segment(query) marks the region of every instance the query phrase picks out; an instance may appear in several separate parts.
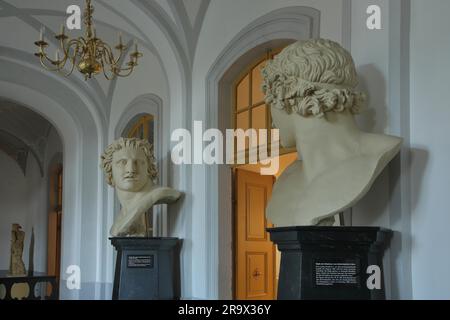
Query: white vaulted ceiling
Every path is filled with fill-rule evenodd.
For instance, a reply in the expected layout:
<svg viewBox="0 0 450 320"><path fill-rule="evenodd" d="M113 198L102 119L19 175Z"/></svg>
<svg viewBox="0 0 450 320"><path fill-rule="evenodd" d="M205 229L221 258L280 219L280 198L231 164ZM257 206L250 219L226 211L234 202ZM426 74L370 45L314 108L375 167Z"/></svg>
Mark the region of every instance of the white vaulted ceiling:
<svg viewBox="0 0 450 320"><path fill-rule="evenodd" d="M172 50L171 54L177 57L179 70L184 70L184 76L188 78L194 58L195 49L202 22L209 4L209 0L91 0L94 7L94 21L98 36L110 44L115 44L118 40L118 32L122 33L125 42L131 44L132 39L137 39L146 59L142 59L141 65L155 63L149 61L158 61L166 76L173 70L166 70L168 63L163 63L168 47ZM76 4L84 11L86 0L0 0L0 65L7 66L17 63L25 65L44 73L49 79L48 83L38 83L30 79L29 85L50 96L60 94L51 84L51 78L61 81L77 95L81 93L95 102L92 113L97 115L98 122L103 124L103 128L107 128L113 111L113 97L117 88L117 80L109 81L100 76L86 82L80 74L75 73L68 79L42 69L37 59L33 54L38 50L34 43L38 39L41 26L46 28L45 36L50 45L47 52L54 54L57 42L54 37L69 15L65 12L69 5ZM27 157L32 154L40 164L42 173L43 152L51 123L32 111L0 97L0 148L16 160L25 174ZM0 78L7 82L11 79L26 78L30 76L19 67L16 74L12 75L1 71ZM81 31L66 31L71 38L81 35L85 28ZM138 80L131 78L124 84L133 88ZM64 101L70 106L69 94L62 93ZM170 83L169 79L160 79L165 84ZM153 89L149 86L149 92Z"/></svg>
<svg viewBox="0 0 450 320"><path fill-rule="evenodd" d="M118 39L117 32L122 32L125 41L131 44L132 39L138 39L142 48L161 59L162 54L158 42L153 40L161 33L165 36L176 56L178 56L185 70L190 70L194 57L196 45L202 22L209 4L209 0L127 0L91 0L95 8L94 21L99 36L108 43L115 44ZM33 58L32 54L37 50L33 43L38 39L41 26L46 26L46 38L52 41L51 46L48 51L54 54L56 43L53 36L60 30L60 26L68 16L65 11L69 5L76 4L84 11L85 0L0 0L0 57L9 57L20 58L30 63ZM115 81L106 81L101 76L87 83L79 82L83 90L90 91L89 95L94 96L100 107L99 114L108 119L110 110L111 96L115 88ZM148 20L157 25L159 30L149 29ZM71 38L82 33L77 30L68 32ZM32 62L38 64L37 59Z"/></svg>

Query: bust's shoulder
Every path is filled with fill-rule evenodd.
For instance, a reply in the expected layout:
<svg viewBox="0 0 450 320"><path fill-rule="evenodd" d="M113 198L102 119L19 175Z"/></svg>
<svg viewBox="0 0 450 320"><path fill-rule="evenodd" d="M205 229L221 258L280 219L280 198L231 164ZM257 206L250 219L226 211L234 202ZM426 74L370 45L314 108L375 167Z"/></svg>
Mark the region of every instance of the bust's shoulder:
<svg viewBox="0 0 450 320"><path fill-rule="evenodd" d="M150 191L150 193L157 194L162 194L173 191L174 189L168 187L156 186Z"/></svg>
<svg viewBox="0 0 450 320"><path fill-rule="evenodd" d="M156 186L151 192L151 193L158 203L156 204L165 203L171 203L177 200L181 197L181 192L178 191L172 188L166 187Z"/></svg>

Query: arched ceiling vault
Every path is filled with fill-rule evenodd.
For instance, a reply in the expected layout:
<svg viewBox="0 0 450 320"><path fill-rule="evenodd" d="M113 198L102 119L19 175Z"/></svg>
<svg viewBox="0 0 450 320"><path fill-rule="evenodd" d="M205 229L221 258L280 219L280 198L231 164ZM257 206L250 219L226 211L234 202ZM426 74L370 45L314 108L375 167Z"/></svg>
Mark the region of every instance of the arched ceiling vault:
<svg viewBox="0 0 450 320"><path fill-rule="evenodd" d="M53 127L51 123L35 112L25 107L18 105L13 102L6 100L0 98L0 149L17 162L24 175L26 175L27 170L27 162L29 155L33 156L38 164L41 176L45 175L43 166L45 159L45 154L48 138L50 131Z"/></svg>

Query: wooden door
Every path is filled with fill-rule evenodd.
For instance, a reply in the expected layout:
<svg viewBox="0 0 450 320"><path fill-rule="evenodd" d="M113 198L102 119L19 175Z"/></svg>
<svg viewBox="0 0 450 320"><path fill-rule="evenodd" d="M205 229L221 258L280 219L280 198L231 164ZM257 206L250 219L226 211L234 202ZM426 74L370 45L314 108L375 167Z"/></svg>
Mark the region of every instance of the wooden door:
<svg viewBox="0 0 450 320"><path fill-rule="evenodd" d="M47 260L47 274L50 276L56 276L56 284L59 285L60 278L61 256L61 241L62 213L63 187L63 169L61 165L57 165L50 169L50 198L49 196L50 211L48 217ZM47 285L47 295L50 296L53 290L58 290L58 288L52 288L50 284Z"/></svg>
<svg viewBox="0 0 450 320"><path fill-rule="evenodd" d="M243 300L271 300L275 299L275 258L276 250L274 245L270 241L270 237L266 230L267 227L273 226L268 223L265 217L265 209L268 201L271 195L274 178L271 176L262 176L257 173L236 169L236 192L235 245L236 273L235 271L236 288L235 293L236 299Z"/></svg>
<svg viewBox="0 0 450 320"><path fill-rule="evenodd" d="M48 266L47 271L48 275L55 276L59 279L60 273L61 247L61 219L62 215L61 212L54 211L49 213L48 228Z"/></svg>

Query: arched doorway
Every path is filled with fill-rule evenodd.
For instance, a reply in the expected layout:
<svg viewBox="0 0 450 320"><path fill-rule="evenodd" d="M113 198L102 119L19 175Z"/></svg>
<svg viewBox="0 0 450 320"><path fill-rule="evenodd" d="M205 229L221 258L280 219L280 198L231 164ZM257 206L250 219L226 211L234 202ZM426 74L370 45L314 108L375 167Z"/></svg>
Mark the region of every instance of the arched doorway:
<svg viewBox="0 0 450 320"><path fill-rule="evenodd" d="M17 292L12 291L10 296L22 299L26 299L35 296L44 298L58 292L58 286L60 274L61 246L62 180L62 160L63 146L61 138L55 127L45 118L31 109L6 99L0 97L0 173L1 177L0 186L0 270L9 271L11 225L16 223L21 226L25 236L23 246L22 259L25 265L26 272L29 277L44 276L50 275L56 277L56 286L37 286L33 293L24 283L16 287L25 289ZM59 222L59 237L51 237L53 225L49 223L53 218L52 213L56 210L60 213L56 215L54 235L58 233L57 227ZM56 154L58 159L59 176L55 176L50 169ZM49 186L54 187L53 178L60 189L55 195Z"/></svg>
<svg viewBox="0 0 450 320"><path fill-rule="evenodd" d="M234 240L233 252L234 266L234 297L239 300L271 300L276 299L280 256L265 229L273 226L266 218L265 209L270 198L273 184L286 168L298 158L297 154L295 149L283 149L279 150L279 170L273 175L262 175L259 170L262 166L259 162L267 159L259 159L257 164L249 164L250 147L247 138L246 155L246 165L233 165L233 202L232 207L234 224L233 228ZM263 81L261 71L268 61L274 58L283 48L272 48L268 47L266 55L258 58L248 66L242 69L242 73L235 82L232 110L233 114L233 129L252 130L268 130L267 141L258 141L257 149L262 148L267 149L266 155L270 158L272 154L271 134L272 124L270 106L266 105L262 85Z"/></svg>
<svg viewBox="0 0 450 320"><path fill-rule="evenodd" d="M246 68L259 58L267 54L267 49L284 47L297 40L320 37L320 11L312 8L299 6L276 10L252 22L231 41L219 56L207 76L207 102L209 106L207 113L207 128L218 128L224 132L228 128L233 128L231 107L233 103L233 92L235 82ZM205 197L206 214L205 218L208 231L205 241L208 259L210 260L207 267L207 287L210 298L233 299L235 290L234 286L233 229L233 180L232 169L225 165L220 166L210 166L206 168L207 193Z"/></svg>
<svg viewBox="0 0 450 320"><path fill-rule="evenodd" d="M99 269L104 275L113 267L105 263L101 252L107 252L107 242L102 243L97 241L101 235L106 234L103 206L106 187L98 163L98 156L103 148L103 131L99 118L92 113L92 101L88 99L86 95L68 82L60 82L57 78L47 77L47 73L37 71L24 65L14 62L4 63L0 58L0 63L6 71L1 75L9 76L5 80L0 74L0 96L19 105L23 106L39 114L53 125L61 139L64 156L63 197L63 206L64 218L62 222L61 240L61 272L60 295L61 299L100 298L102 293L92 290ZM80 290L68 290L65 281L70 276L66 272L70 266L80 266L83 271ZM47 96L45 88L36 88L37 83L43 86L50 86L52 97ZM16 69L26 73L28 77L20 77ZM83 221L93 221L94 218L96 223L83 223ZM101 243L93 248L91 243Z"/></svg>
<svg viewBox="0 0 450 320"><path fill-rule="evenodd" d="M60 284L61 274L62 226L63 214L63 153L56 153L50 163L48 169L48 216L47 239L47 274L57 278L57 283Z"/></svg>

